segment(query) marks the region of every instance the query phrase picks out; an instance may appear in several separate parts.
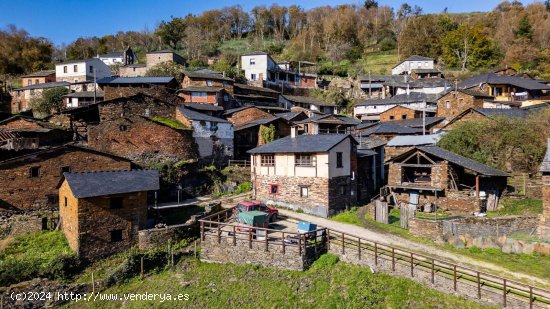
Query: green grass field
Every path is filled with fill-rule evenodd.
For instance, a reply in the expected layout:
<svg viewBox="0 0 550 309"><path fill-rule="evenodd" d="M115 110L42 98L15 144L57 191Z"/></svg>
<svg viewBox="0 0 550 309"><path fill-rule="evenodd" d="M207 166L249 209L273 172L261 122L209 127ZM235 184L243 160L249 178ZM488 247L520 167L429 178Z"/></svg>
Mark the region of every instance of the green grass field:
<svg viewBox="0 0 550 309"><path fill-rule="evenodd" d="M381 74L379 75L387 74L391 74L391 69L398 63L398 59L396 51L391 51L387 52L379 52L367 54L360 62L364 71L366 72L370 71L373 75Z"/></svg>
<svg viewBox="0 0 550 309"><path fill-rule="evenodd" d="M502 199L501 203L503 207L494 211L486 213L490 217L494 217L510 215L535 216L543 213L543 207L542 200L538 199L532 199L529 198L520 200L510 199Z"/></svg>
<svg viewBox="0 0 550 309"><path fill-rule="evenodd" d="M300 308L489 308L468 300L436 291L404 278L397 278L382 273L372 274L370 269L340 262L335 255L323 255L309 270L302 272L265 268L249 265L226 265L202 263L191 257L185 258L172 269L149 275L143 279L135 278L125 283L106 289L101 293L169 293L173 295L187 293L190 299L181 303L150 301L139 301L85 302L69 304L69 308L145 308Z"/></svg>

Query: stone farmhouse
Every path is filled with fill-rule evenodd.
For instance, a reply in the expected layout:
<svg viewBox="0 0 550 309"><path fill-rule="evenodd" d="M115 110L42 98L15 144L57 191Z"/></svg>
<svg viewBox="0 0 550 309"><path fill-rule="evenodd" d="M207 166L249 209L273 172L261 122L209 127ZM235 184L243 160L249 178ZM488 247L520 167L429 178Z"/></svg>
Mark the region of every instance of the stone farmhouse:
<svg viewBox="0 0 550 309"><path fill-rule="evenodd" d="M56 65L56 81L59 82L70 82L68 83L78 82L98 80L102 78L109 77L112 75L111 68L98 58L93 58L85 60L79 60L69 61L57 64Z"/></svg>

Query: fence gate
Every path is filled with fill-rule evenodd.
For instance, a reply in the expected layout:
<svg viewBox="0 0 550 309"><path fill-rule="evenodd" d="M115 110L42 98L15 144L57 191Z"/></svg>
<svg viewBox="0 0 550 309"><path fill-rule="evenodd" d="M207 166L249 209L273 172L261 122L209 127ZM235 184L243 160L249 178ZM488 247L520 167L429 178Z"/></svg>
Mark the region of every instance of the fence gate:
<svg viewBox="0 0 550 309"><path fill-rule="evenodd" d="M375 203L375 219L376 221L381 223L388 224L388 206L387 202L376 200Z"/></svg>
<svg viewBox="0 0 550 309"><path fill-rule="evenodd" d="M415 217L415 214L416 206L411 204L403 203L401 204L400 215L400 227L404 229L408 229L409 227L408 220Z"/></svg>

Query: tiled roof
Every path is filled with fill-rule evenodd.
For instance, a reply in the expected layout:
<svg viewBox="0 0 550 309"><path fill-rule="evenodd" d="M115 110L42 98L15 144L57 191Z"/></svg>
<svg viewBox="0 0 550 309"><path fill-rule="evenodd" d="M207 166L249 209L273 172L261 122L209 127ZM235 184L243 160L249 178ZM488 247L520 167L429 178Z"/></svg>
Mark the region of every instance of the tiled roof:
<svg viewBox="0 0 550 309"><path fill-rule="evenodd" d="M234 80L228 77L224 77L223 75L217 74L213 74L189 71L182 73L190 78L208 79L217 80L222 80L229 81L233 82Z"/></svg>
<svg viewBox="0 0 550 309"><path fill-rule="evenodd" d="M64 81L60 82L51 82L47 83L35 84L19 88L13 90L28 90L45 89L59 87L67 87L71 84L69 82L65 82Z"/></svg>
<svg viewBox="0 0 550 309"><path fill-rule="evenodd" d="M107 77L97 80L97 84L154 84L167 84L171 82L175 81L175 78L170 76L162 77Z"/></svg>
<svg viewBox="0 0 550 309"><path fill-rule="evenodd" d="M77 198L85 198L137 192L159 190L159 172L156 170L132 170L130 171L119 171L87 172L65 173L63 175L69 186L73 194Z"/></svg>
<svg viewBox="0 0 550 309"><path fill-rule="evenodd" d="M271 153L318 153L327 152L344 140L348 138L352 139L353 142L357 142L348 134L329 134L325 135L299 135L293 138L289 136L279 139L267 144L260 146L247 152L252 154Z"/></svg>
<svg viewBox="0 0 550 309"><path fill-rule="evenodd" d="M182 113L185 117L191 120L200 121L205 121L223 123L228 123L228 121L224 119L212 116L198 112L193 110L180 107L177 107L178 111Z"/></svg>
<svg viewBox="0 0 550 309"><path fill-rule="evenodd" d="M335 106L335 104L333 103L328 103L321 100L315 97L307 96L300 96L286 95L282 95L285 99L291 102L300 103L310 104L322 106Z"/></svg>
<svg viewBox="0 0 550 309"><path fill-rule="evenodd" d="M475 76L465 80L458 84L458 87L463 88L469 88L478 86L485 83L492 84L500 84L511 85L528 90L550 90L550 85L545 84L540 81L531 79L514 76L504 75L500 75L493 73L488 73Z"/></svg>
<svg viewBox="0 0 550 309"><path fill-rule="evenodd" d="M255 106L242 106L244 107L239 107L231 109L226 110L224 113L225 116L230 115L237 112L250 108L252 108Z"/></svg>
<svg viewBox="0 0 550 309"><path fill-rule="evenodd" d="M505 177L509 176L508 173L498 170L481 163L436 146L420 146L416 148L424 152L448 161L455 164L483 175L492 176L501 176Z"/></svg>

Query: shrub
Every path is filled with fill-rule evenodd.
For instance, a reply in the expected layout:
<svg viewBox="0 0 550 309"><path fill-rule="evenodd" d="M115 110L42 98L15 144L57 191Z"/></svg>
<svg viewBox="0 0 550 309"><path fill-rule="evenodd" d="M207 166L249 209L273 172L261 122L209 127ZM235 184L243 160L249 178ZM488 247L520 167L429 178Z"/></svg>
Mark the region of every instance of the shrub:
<svg viewBox="0 0 550 309"><path fill-rule="evenodd" d="M323 254L313 263L310 269L313 270L325 270L331 268L331 267L339 262L339 257L335 255L331 254Z"/></svg>

